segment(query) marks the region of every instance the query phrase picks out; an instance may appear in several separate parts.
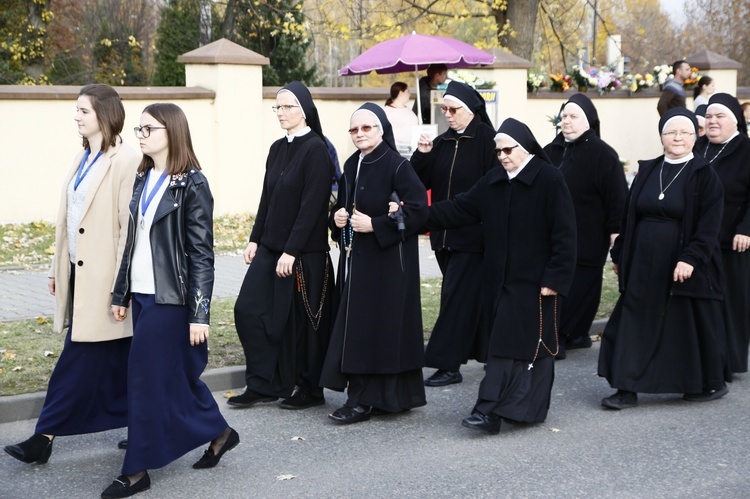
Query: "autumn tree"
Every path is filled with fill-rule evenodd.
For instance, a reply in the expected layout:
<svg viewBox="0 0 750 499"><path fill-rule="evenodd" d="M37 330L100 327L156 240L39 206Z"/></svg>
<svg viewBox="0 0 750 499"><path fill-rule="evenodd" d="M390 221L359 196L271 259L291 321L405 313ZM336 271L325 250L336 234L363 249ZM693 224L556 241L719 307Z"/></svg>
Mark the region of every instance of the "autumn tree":
<svg viewBox="0 0 750 499"><path fill-rule="evenodd" d="M157 30L156 42L155 67L152 83L156 85L185 86L184 64L177 62L177 57L200 46L201 40L201 0L171 0L161 10L161 18Z"/></svg>
<svg viewBox="0 0 750 499"><path fill-rule="evenodd" d="M49 82L45 72L45 61L47 38L47 27L54 16L50 8L50 0L21 0L14 2L3 2L0 6L0 60L0 80L6 83L37 84L44 84Z"/></svg>
<svg viewBox="0 0 750 499"><path fill-rule="evenodd" d="M308 64L307 51L312 42L303 10L302 0L227 0L219 35L265 56L269 57L271 64L263 67L263 85L282 85L293 80L298 80L310 85L317 85L320 81L316 74L315 64Z"/></svg>

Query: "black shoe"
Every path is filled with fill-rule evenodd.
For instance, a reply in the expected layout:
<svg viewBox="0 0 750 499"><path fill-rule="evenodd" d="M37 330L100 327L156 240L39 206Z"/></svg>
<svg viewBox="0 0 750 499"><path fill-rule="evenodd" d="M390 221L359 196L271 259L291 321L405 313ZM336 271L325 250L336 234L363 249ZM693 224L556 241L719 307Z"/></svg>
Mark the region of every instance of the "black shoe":
<svg viewBox="0 0 750 499"><path fill-rule="evenodd" d="M101 494L101 498L106 499L112 499L128 497L145 490L149 489L151 484L149 475L146 471L143 476L132 485L126 475L122 475L115 479L112 484L105 489Z"/></svg>
<svg viewBox="0 0 750 499"><path fill-rule="evenodd" d="M638 405L637 398L637 393L623 390L618 390L616 393L609 397L604 398L601 403L603 407L611 409L619 410L636 407Z"/></svg>
<svg viewBox="0 0 750 499"><path fill-rule="evenodd" d="M296 410L306 409L311 407L320 406L325 404L325 398L311 395L306 389L301 388L297 388L292 396L283 400L280 404L281 409Z"/></svg>
<svg viewBox="0 0 750 499"><path fill-rule="evenodd" d="M424 385L434 387L445 386L447 385L461 383L463 379L460 371L437 370L434 374L424 381Z"/></svg>
<svg viewBox="0 0 750 499"><path fill-rule="evenodd" d="M469 418L465 418L462 422L463 426L471 429L483 431L490 434L495 434L499 433L501 424L501 418L495 414L485 415L477 410L474 410Z"/></svg>
<svg viewBox="0 0 750 499"><path fill-rule="evenodd" d="M231 397L227 401L228 405L239 407L250 407L262 402L275 402L279 397L273 397L260 394L247 389L243 394Z"/></svg>
<svg viewBox="0 0 750 499"><path fill-rule="evenodd" d="M208 448L204 453L204 454L192 467L195 469L201 469L212 468L217 465L224 454L235 447L240 443L240 439L238 433L230 427L230 433L227 438L227 439L220 449L218 454L215 454L210 444Z"/></svg>
<svg viewBox="0 0 750 499"><path fill-rule="evenodd" d="M582 336L573 338L568 338L565 342L565 348L568 350L588 348L591 348L593 343L589 335Z"/></svg>
<svg viewBox="0 0 750 499"><path fill-rule="evenodd" d="M698 402L703 402L712 401L721 398L729 392L729 388L725 384L722 388L714 390L707 390L701 393L697 394L685 394L683 398L687 401Z"/></svg>
<svg viewBox="0 0 750 499"><path fill-rule="evenodd" d="M371 416L371 408L365 406L359 405L353 408L345 406L340 408L328 415L329 418L340 424L352 424L369 420Z"/></svg>
<svg viewBox="0 0 750 499"><path fill-rule="evenodd" d="M117 445L118 449L126 450L128 445L128 440L126 439L122 439L124 440L120 440Z"/></svg>
<svg viewBox="0 0 750 499"><path fill-rule="evenodd" d="M36 433L25 441L15 445L9 445L4 448L5 452L17 459L25 463L32 463L43 464L47 463L51 453L53 440L41 434Z"/></svg>

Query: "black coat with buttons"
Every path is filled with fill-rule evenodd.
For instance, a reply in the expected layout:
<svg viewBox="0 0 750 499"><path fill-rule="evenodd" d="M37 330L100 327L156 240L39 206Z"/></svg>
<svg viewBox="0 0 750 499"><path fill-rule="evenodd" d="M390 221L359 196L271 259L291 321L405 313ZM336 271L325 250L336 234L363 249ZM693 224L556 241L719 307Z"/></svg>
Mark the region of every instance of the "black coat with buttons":
<svg viewBox="0 0 750 499"><path fill-rule="evenodd" d="M187 305L189 323L210 324L210 307L214 278L213 225L213 199L207 180L203 174L194 167L186 172L171 176L169 185L158 205L150 231L150 237L155 287L155 300L156 304ZM135 221L138 217L138 208L146 177L143 172L136 176L133 197L130 204L130 215L127 243L113 292L112 305L127 306L130 300L130 270L135 238Z"/></svg>

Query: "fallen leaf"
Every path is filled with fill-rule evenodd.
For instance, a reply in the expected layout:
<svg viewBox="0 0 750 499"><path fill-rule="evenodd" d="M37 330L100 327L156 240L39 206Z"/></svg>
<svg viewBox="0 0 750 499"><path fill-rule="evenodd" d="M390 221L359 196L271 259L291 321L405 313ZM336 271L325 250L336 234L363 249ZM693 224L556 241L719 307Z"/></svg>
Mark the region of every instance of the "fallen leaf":
<svg viewBox="0 0 750 499"><path fill-rule="evenodd" d="M12 369L13 373L14 372L23 370L23 367L21 366L17 366Z"/></svg>
<svg viewBox="0 0 750 499"><path fill-rule="evenodd" d="M561 431L562 430L552 427L548 429L551 430L549 431L556 433Z"/></svg>
<svg viewBox="0 0 750 499"><path fill-rule="evenodd" d="M227 399L236 395L237 394L233 391L227 391L223 393L224 398L228 398Z"/></svg>
<svg viewBox="0 0 750 499"><path fill-rule="evenodd" d="M276 479L280 481L286 480L290 480L295 478L297 477L291 474L282 474L284 475L280 475L276 476Z"/></svg>
<svg viewBox="0 0 750 499"><path fill-rule="evenodd" d="M306 439L304 437L300 436L294 436L290 439L293 441L305 441Z"/></svg>
<svg viewBox="0 0 750 499"><path fill-rule="evenodd" d="M52 351L44 351L44 356L47 357L57 357L57 355Z"/></svg>
<svg viewBox="0 0 750 499"><path fill-rule="evenodd" d="M48 318L44 317L39 317L38 316L37 321L40 324L44 324L48 323Z"/></svg>
<svg viewBox="0 0 750 499"><path fill-rule="evenodd" d="M51 255L53 255L55 252L55 247L56 246L52 245L50 246L44 250L45 253Z"/></svg>

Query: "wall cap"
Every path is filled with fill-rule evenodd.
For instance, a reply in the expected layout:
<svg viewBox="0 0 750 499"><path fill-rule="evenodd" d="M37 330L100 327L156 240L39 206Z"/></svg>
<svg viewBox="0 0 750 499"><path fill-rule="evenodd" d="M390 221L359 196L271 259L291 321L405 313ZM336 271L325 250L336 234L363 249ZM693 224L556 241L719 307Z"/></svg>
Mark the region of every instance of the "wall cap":
<svg viewBox="0 0 750 499"><path fill-rule="evenodd" d="M177 62L188 64L221 64L254 65L259 66L270 65L270 59L250 50L229 40L222 38L211 43L181 55L177 58Z"/></svg>

